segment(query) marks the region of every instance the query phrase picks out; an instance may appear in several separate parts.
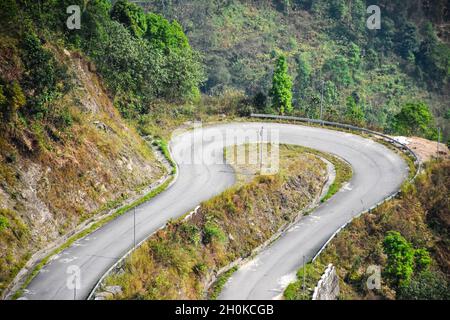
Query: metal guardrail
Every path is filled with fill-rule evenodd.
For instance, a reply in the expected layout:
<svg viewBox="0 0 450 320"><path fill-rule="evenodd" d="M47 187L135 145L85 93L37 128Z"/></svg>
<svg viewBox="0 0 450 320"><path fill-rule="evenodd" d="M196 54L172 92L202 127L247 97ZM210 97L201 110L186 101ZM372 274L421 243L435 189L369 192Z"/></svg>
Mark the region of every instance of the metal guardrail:
<svg viewBox="0 0 450 320"><path fill-rule="evenodd" d="M417 154L406 145L394 139L389 136L379 132L351 125L315 119L304 118L291 116L285 116L262 114L253 114L249 115L254 118L275 119L279 120L296 121L323 125L357 131L362 132L381 137L403 151L407 152L414 158L414 162L416 169L414 176L409 181L413 182L421 171L421 163ZM392 199L398 195L400 191L396 191L396 192L386 197L370 208L365 210L353 217L332 234L332 235L319 250L315 255L312 260L314 262L336 235L356 218L377 208L384 203Z"/></svg>

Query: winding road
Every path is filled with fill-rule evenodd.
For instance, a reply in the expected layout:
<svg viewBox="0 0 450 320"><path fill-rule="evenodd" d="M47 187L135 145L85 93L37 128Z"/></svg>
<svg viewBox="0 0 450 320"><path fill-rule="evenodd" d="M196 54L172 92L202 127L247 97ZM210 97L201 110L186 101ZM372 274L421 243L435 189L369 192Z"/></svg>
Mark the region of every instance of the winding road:
<svg viewBox="0 0 450 320"><path fill-rule="evenodd" d="M169 189L137 208L136 219L136 242L140 242L163 226L168 219L178 217L190 211L202 202L223 191L235 183L233 168L223 163L223 147L227 145L258 141L261 127L267 132L278 133L280 143L300 145L335 154L349 162L353 169L353 177L346 187L308 216L302 219L279 239L236 272L228 282L220 295L220 299L273 299L280 295L285 287L295 276L295 271L301 266L303 255L310 259L336 230L353 217L397 190L408 175L407 165L399 156L384 146L356 135L327 129L296 125L269 123L232 123L192 130L181 134L172 139L170 146L174 159L178 165L178 177ZM52 259L29 284L23 295L23 299L86 299L92 289L105 272L134 245L134 223L133 212L128 212L81 239ZM79 268L79 288L75 291L68 283L74 268Z"/></svg>

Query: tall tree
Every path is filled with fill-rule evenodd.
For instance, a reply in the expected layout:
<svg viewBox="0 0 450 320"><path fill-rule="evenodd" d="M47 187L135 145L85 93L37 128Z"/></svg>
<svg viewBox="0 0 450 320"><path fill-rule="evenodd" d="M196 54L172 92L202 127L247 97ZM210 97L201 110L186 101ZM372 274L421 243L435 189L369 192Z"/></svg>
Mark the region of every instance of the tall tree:
<svg viewBox="0 0 450 320"><path fill-rule="evenodd" d="M295 80L295 88L294 88L296 104L298 105L301 100L305 99L306 95L305 96L305 91L309 86L311 81L311 77L312 69L310 64L306 56L301 54L298 58L297 76Z"/></svg>
<svg viewBox="0 0 450 320"><path fill-rule="evenodd" d="M421 102L415 103L407 103L402 106L401 110L398 114L394 116L392 126L394 130L397 134L406 135L417 135L424 136L431 139L434 139L436 135L436 130L434 124L434 118L432 113L429 108L425 103Z"/></svg>
<svg viewBox="0 0 450 320"><path fill-rule="evenodd" d="M288 113L292 112L292 80L288 73L288 67L285 55L281 55L277 60L272 83L272 88L270 92L270 96L272 97L272 107L276 110L281 114Z"/></svg>

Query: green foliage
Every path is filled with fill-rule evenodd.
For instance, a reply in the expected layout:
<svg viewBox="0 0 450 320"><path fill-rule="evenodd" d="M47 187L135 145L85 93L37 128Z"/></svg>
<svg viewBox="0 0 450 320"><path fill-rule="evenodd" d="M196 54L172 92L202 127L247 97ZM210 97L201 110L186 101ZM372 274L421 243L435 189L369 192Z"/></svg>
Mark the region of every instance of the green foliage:
<svg viewBox="0 0 450 320"><path fill-rule="evenodd" d="M161 49L181 51L186 50L191 51L188 40L182 29L181 25L176 21L174 21L171 23L163 17L157 14L153 13L149 13L147 16L148 31L145 35L146 39L156 47Z"/></svg>
<svg viewBox="0 0 450 320"><path fill-rule="evenodd" d="M400 287L397 292L397 298L405 300L446 300L450 299L450 286L445 276L438 272L424 271L413 277L411 281L401 286Z"/></svg>
<svg viewBox="0 0 450 320"><path fill-rule="evenodd" d="M346 109L345 113L346 121L356 125L359 126L363 126L365 122L365 115L362 109L356 102L354 97L352 96L348 96L350 97L347 97Z"/></svg>
<svg viewBox="0 0 450 320"><path fill-rule="evenodd" d="M316 262L309 262L298 270L296 274L296 281L288 285L283 294L286 300L311 300L314 290L314 289L321 277L327 266Z"/></svg>
<svg viewBox="0 0 450 320"><path fill-rule="evenodd" d="M292 111L292 80L288 73L288 67L285 55L281 55L277 60L276 65L273 76L272 87L270 94L272 98L272 107L280 113L278 114L291 113Z"/></svg>
<svg viewBox="0 0 450 320"><path fill-rule="evenodd" d="M199 54L192 50L180 25L175 21L171 23L161 16L151 13L145 15L141 8L124 1L118 1L111 11L111 18L118 21L110 20L102 14L102 10L91 8L89 12L91 30L89 35L84 35L83 47L95 61L99 71L104 77L109 88L115 95L115 103L123 115L127 117L133 117L148 112L148 104L157 99L175 100L196 99L199 95L198 87L202 83L204 76Z"/></svg>
<svg viewBox="0 0 450 320"><path fill-rule="evenodd" d="M253 112L253 108L252 101L249 99L243 99L238 105L236 110L238 115L242 117L246 117L250 116Z"/></svg>
<svg viewBox="0 0 450 320"><path fill-rule="evenodd" d="M348 12L348 8L349 9L344 0L332 0L330 4L330 10L329 12L330 16L338 20L340 20L347 16Z"/></svg>
<svg viewBox="0 0 450 320"><path fill-rule="evenodd" d="M309 61L305 55L299 55L297 62L297 76L295 80L294 93L295 91L295 97L298 103L303 99L305 99L306 95L305 91L309 87L311 80L312 68Z"/></svg>
<svg viewBox="0 0 450 320"><path fill-rule="evenodd" d="M433 81L439 86L446 83L450 74L450 48L446 45L440 42L437 37L431 23L429 23L425 26L424 35L424 40L421 42L419 50L417 54L417 63L428 76Z"/></svg>
<svg viewBox="0 0 450 320"><path fill-rule="evenodd" d="M9 221L5 216L1 215L0 216L0 232L9 227Z"/></svg>
<svg viewBox="0 0 450 320"><path fill-rule="evenodd" d="M12 84L8 84L4 86L0 85L0 112L2 112L6 123L11 122L15 122L17 118L17 114L20 109L26 104L26 98L24 93L20 85L17 81L13 81Z"/></svg>
<svg viewBox="0 0 450 320"><path fill-rule="evenodd" d="M239 269L235 266L229 270L224 273L216 280L211 289L211 293L209 294L209 298L212 300L216 300L220 294L223 288L227 282L230 277Z"/></svg>
<svg viewBox="0 0 450 320"><path fill-rule="evenodd" d="M352 42L349 45L347 50L348 50L347 54L348 58L348 63L354 73L360 67L361 63L361 48L356 44Z"/></svg>
<svg viewBox="0 0 450 320"><path fill-rule="evenodd" d="M414 55L417 51L419 47L419 41L418 37L417 28L414 24L410 22L406 22L401 33L398 40L397 39L398 45L398 49L399 53L403 58L408 59L414 58Z"/></svg>
<svg viewBox="0 0 450 320"><path fill-rule="evenodd" d="M265 112L267 107L267 97L264 93L260 92L259 92L254 96L253 101L253 105L257 112Z"/></svg>
<svg viewBox="0 0 450 320"><path fill-rule="evenodd" d="M353 80L349 66L350 65L349 61L346 57L341 55L338 55L326 61L324 65L324 73L329 75L330 79L340 87L346 87L353 83Z"/></svg>
<svg viewBox="0 0 450 320"><path fill-rule="evenodd" d="M22 45L23 53L22 59L27 70L23 83L24 88L31 93L29 101L29 107L26 111L31 114L44 114L48 112L48 106L57 95L67 89L63 81L67 78L66 69L58 64L53 55L49 50L44 48L38 36L32 30L23 35Z"/></svg>
<svg viewBox="0 0 450 320"><path fill-rule="evenodd" d="M26 101L26 98L20 85L16 80L12 84L10 91L11 91L10 99L9 103L13 113L14 112L15 112L25 105Z"/></svg>
<svg viewBox="0 0 450 320"><path fill-rule="evenodd" d="M115 100L115 104L125 116L131 117L148 112L149 104L158 99L173 101L197 99L199 95L199 88L204 78L200 55L191 48L180 24L176 21L170 22L161 16L153 13L146 14L138 5L124 0L116 1L112 7L109 0L94 0L90 1L74 0L47 1L24 1L19 7L11 1L3 2L1 7L10 10L9 14L1 14L9 21L4 21L1 25L8 25L19 19L24 20L23 27L19 29L21 56L25 69L24 76L20 83L27 96L27 113L40 118L47 117L49 112L53 107L54 100L66 92L69 82L65 71L54 57L53 49L61 49L60 45L65 44L72 49L78 49L95 63L98 71L105 81ZM82 6L82 30L68 30L65 25L67 17L66 9L71 3ZM54 116L63 124L69 123L66 112L60 112L60 116Z"/></svg>
<svg viewBox="0 0 450 320"><path fill-rule="evenodd" d="M209 221L205 224L203 231L204 234L203 238L203 242L206 244L210 243L214 240L216 240L220 242L225 242L227 238L222 230L216 223Z"/></svg>
<svg viewBox="0 0 450 320"><path fill-rule="evenodd" d="M142 37L146 33L147 29L147 19L145 14L142 8L133 3L131 3L126 0L118 0L114 5L111 11L111 18L123 24L131 30L132 34L138 37Z"/></svg>
<svg viewBox="0 0 450 320"><path fill-rule="evenodd" d="M429 267L432 261L429 253L427 249L421 248L420 248L415 250L414 254L415 266L416 270L421 271L427 270Z"/></svg>
<svg viewBox="0 0 450 320"><path fill-rule="evenodd" d="M397 284L408 283L414 271L414 250L409 242L397 231L389 231L383 241L383 248L384 252L388 257L388 261L385 270L386 275L388 275L393 282Z"/></svg>
<svg viewBox="0 0 450 320"><path fill-rule="evenodd" d="M392 125L393 130L398 134L403 135L417 135L426 137L432 139L434 139L436 135L436 131L434 127L434 118L429 108L425 103L421 102L415 103L406 103L402 108L400 112L393 118Z"/></svg>
<svg viewBox="0 0 450 320"><path fill-rule="evenodd" d="M191 243L195 245L199 245L201 241L201 235L200 230L196 225L188 223L181 225L181 230L180 230L183 235L183 237L188 239Z"/></svg>

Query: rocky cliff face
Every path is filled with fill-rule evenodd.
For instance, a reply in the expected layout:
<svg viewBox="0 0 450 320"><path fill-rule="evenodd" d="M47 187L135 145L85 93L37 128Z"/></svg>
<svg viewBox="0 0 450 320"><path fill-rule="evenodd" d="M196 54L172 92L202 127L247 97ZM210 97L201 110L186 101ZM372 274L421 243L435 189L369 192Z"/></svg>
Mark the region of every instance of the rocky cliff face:
<svg viewBox="0 0 450 320"><path fill-rule="evenodd" d="M329 264L321 278L318 283L314 291L312 300L336 300L339 294L339 279L337 275L335 267L331 264Z"/></svg>
<svg viewBox="0 0 450 320"><path fill-rule="evenodd" d="M73 124L64 131L57 130L43 121L35 120L27 128L0 135L0 252L0 294L20 268L32 254L73 229L82 222L91 217L117 205L123 200L135 194L162 176L165 170L155 158L151 149L132 127L128 126L115 109L101 81L95 72L95 67L78 54L52 48L59 61L67 67L72 79L72 89L57 100L56 104L67 107L73 119Z"/></svg>

